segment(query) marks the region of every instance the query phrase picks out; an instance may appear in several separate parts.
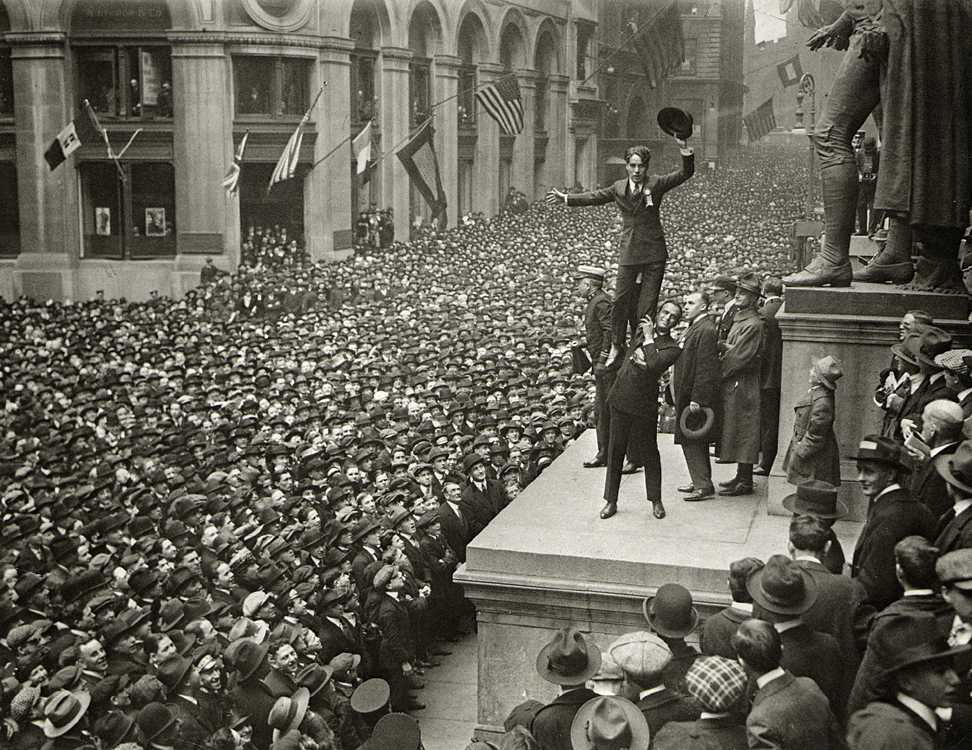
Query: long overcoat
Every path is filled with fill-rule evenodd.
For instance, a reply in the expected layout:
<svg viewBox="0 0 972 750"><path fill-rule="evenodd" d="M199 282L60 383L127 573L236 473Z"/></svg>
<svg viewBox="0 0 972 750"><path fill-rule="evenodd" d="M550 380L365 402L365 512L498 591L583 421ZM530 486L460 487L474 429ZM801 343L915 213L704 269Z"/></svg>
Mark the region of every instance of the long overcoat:
<svg viewBox="0 0 972 750"><path fill-rule="evenodd" d="M675 427L675 444L681 444L685 438L681 430L679 418L685 408L693 401L704 407L711 407L717 412L720 378L718 351L718 335L716 326L711 316L703 314L690 325L682 343L682 353L674 367L672 381L674 396L676 420ZM717 423L712 429L706 441L714 440L719 435L719 427Z"/></svg>
<svg viewBox="0 0 972 750"><path fill-rule="evenodd" d="M840 485L839 449L833 427L835 418L835 393L823 384L814 384L794 406L795 418L792 438L782 465L787 473L787 481L795 486L814 478L835 485Z"/></svg>
<svg viewBox="0 0 972 750"><path fill-rule="evenodd" d="M722 357L722 374L721 391L723 408L720 450L720 458L732 462L755 464L760 452L760 416L761 391L760 375L765 323L754 309L736 310L732 327L728 335Z"/></svg>

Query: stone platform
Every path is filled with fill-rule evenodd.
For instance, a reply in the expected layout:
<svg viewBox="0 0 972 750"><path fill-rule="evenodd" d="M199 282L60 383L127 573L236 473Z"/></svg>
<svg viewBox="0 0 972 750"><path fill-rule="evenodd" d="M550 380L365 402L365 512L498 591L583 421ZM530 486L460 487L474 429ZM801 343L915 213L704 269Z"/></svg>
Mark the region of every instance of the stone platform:
<svg viewBox="0 0 972 750"><path fill-rule="evenodd" d="M725 606L728 601L726 579L729 562L747 555L763 558L786 551L788 519L767 514L766 481L757 477L757 494L749 497L717 498L700 503L684 503L675 488L689 481L681 453L669 434L658 436L663 470L663 496L669 516L655 520L644 497L643 473L623 477L618 514L609 520L599 519L605 470L583 468L581 463L595 453L595 436L589 430L499 515L468 547L467 562L455 575L477 607L479 663L477 731L483 737L497 736L510 709L527 697L548 701L557 691L538 677L534 668L536 654L554 630L568 623L580 624L603 648L620 634L645 627L640 603L663 583L678 582L690 589L703 617ZM849 556L860 524L839 521L835 528ZM734 474L735 466L713 464L714 481L728 480Z"/></svg>

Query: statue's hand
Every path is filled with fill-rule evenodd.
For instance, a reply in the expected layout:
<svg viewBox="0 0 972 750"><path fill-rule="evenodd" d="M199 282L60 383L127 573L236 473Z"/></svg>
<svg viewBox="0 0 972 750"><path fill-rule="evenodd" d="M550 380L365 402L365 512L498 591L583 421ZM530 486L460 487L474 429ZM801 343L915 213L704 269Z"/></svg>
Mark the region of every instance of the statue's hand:
<svg viewBox="0 0 972 750"><path fill-rule="evenodd" d="M825 46L834 48L838 50L846 50L849 44L849 36L845 33L844 26L834 23L817 30L808 40L806 44L813 52Z"/></svg>
<svg viewBox="0 0 972 750"><path fill-rule="evenodd" d="M873 30L865 30L861 32L861 45L860 58L867 60L880 60L887 56L888 48L888 39L885 32Z"/></svg>

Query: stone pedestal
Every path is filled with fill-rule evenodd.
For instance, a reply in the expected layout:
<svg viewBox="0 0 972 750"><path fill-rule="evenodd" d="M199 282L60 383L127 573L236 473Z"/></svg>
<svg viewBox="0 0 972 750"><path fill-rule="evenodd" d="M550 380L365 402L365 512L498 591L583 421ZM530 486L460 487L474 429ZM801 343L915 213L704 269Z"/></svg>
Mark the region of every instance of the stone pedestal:
<svg viewBox="0 0 972 750"><path fill-rule="evenodd" d="M794 491L786 481L782 464L793 430L794 417L793 406L808 388L808 374L813 361L828 354L836 356L843 363L844 375L837 385L835 430L841 457L841 499L847 502L852 520L863 520L867 505L859 490L855 462L847 457L854 455L860 439L866 434L880 431L883 413L873 400L878 374L890 364L890 346L898 341L898 323L907 310L922 309L932 315L938 325L956 336L968 336L968 297L909 291L887 285L855 283L851 288L787 288L784 305L777 317L783 337L783 372L778 457L768 483L768 507L771 514L790 515L781 505L782 498Z"/></svg>

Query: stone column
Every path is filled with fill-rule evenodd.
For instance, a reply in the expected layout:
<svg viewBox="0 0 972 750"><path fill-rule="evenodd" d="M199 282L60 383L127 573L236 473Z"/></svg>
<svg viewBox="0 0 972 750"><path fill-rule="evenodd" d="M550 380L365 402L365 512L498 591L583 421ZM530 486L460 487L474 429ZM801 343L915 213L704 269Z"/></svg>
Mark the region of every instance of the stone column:
<svg viewBox="0 0 972 750"><path fill-rule="evenodd" d="M180 34L172 36L173 114L173 145L176 203L177 250L172 279L172 294L177 297L198 284L199 273L207 256L218 256L218 265L228 270L235 268L239 261L240 223L238 196L228 196L220 184L234 158L233 104L227 82L230 77L230 64L223 45L210 43L203 34Z"/></svg>
<svg viewBox="0 0 972 750"><path fill-rule="evenodd" d="M573 164L573 149L568 147L568 120L570 107L568 100L569 78L564 75L549 75L548 80L548 97L550 101L547 114L547 129L548 139L545 168L545 173L549 186L558 187L574 184L572 180L568 180L568 165Z"/></svg>
<svg viewBox="0 0 972 750"><path fill-rule="evenodd" d="M382 208L391 207L394 213L396 239L408 239L410 222L410 180L395 152L406 144L411 126L410 99L410 61L413 53L408 48L381 47L381 71L380 110L383 157L380 167L382 171Z"/></svg>
<svg viewBox="0 0 972 750"><path fill-rule="evenodd" d="M527 196L527 200L532 201L534 197L534 165L535 111L536 72L529 69L522 69L517 71L517 80L521 95L521 99L524 112L524 124L523 131L515 138L513 146L513 158L511 184Z"/></svg>
<svg viewBox="0 0 972 750"><path fill-rule="evenodd" d="M433 59L433 72L434 78L433 101L438 102L449 99L435 109L435 117L433 123L436 129L435 142L441 178L448 204L447 213L449 226L455 226L458 220L458 97L458 69L461 62L460 58L450 55L436 55Z"/></svg>
<svg viewBox="0 0 972 750"><path fill-rule="evenodd" d="M496 215L499 209L499 139L500 131L498 123L488 115L482 106L477 105L477 139L474 170L473 210L481 212L488 217ZM477 87L481 87L507 73L501 66L491 63L478 63Z"/></svg>
<svg viewBox="0 0 972 750"><path fill-rule="evenodd" d="M316 117L317 133L314 149L315 166L304 179L304 207L305 240L311 260L337 260L348 255L352 246L351 185L349 129L347 124L350 120L350 52L354 45L348 38L326 37L321 45L318 87L321 80L327 82Z"/></svg>
<svg viewBox="0 0 972 750"><path fill-rule="evenodd" d="M26 294L41 300L49 298L60 300L76 297L76 272L80 249L76 158L70 157L52 172L42 156L59 131L75 117L65 67L64 35L60 33L14 33L5 35L11 44L16 126L16 159L21 248L13 273L13 287L16 294Z"/></svg>

